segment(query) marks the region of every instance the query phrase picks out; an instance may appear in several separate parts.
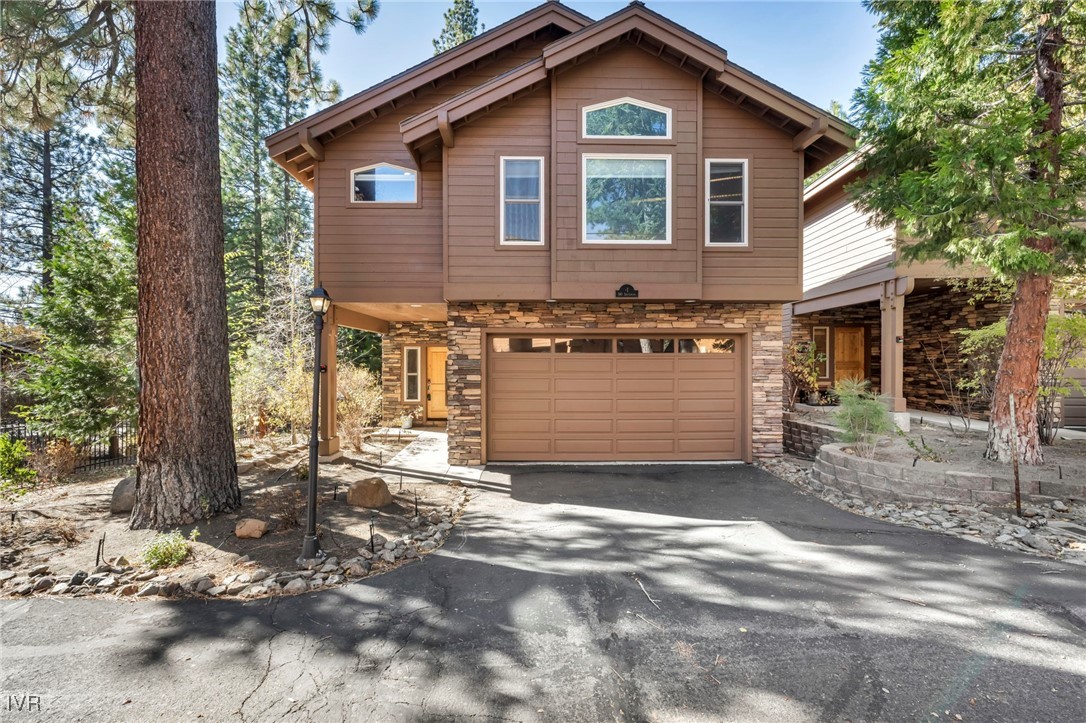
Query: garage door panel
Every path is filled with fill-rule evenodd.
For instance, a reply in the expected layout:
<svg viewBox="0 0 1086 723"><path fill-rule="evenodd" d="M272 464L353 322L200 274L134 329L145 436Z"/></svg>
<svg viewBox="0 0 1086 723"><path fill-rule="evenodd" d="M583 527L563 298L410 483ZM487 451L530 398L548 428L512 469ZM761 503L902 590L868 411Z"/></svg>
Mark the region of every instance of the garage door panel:
<svg viewBox="0 0 1086 723"><path fill-rule="evenodd" d="M636 435L647 434L663 434L672 435L676 430L676 420L671 418L657 419L617 419L617 433L622 434Z"/></svg>
<svg viewBox="0 0 1086 723"><path fill-rule="evenodd" d="M676 400L672 398L640 399L620 399L616 403L617 411L621 414L640 414L671 415L675 413Z"/></svg>
<svg viewBox="0 0 1086 723"><path fill-rule="evenodd" d="M737 417L708 416L710 417L687 417L676 419L676 431L683 436L702 434L733 436L739 429Z"/></svg>
<svg viewBox="0 0 1086 723"><path fill-rule="evenodd" d="M648 355L624 355L616 357L616 373L621 376L630 376L634 375L647 376L657 376L663 374L674 375L675 367L675 355L666 354Z"/></svg>
<svg viewBox="0 0 1086 723"><path fill-rule="evenodd" d="M573 354L569 355L555 356L554 363L555 373L559 375L596 375L608 378L612 378L614 374L614 359L608 355L590 354Z"/></svg>
<svg viewBox="0 0 1086 723"><path fill-rule="evenodd" d="M559 435L580 434L603 434L609 436L613 434L615 425L613 420L609 418L601 419L556 419L553 426L555 434Z"/></svg>
<svg viewBox="0 0 1086 723"><path fill-rule="evenodd" d="M613 440L609 438L603 439L581 438L577 437L561 438L554 439L554 449L557 454L569 453L574 454L597 455L610 455L614 453L614 447Z"/></svg>
<svg viewBox="0 0 1086 723"><path fill-rule="evenodd" d="M619 378L616 385L618 393L628 395L666 394L673 395L675 391L676 383L673 378L647 377L645 378Z"/></svg>
<svg viewBox="0 0 1086 723"><path fill-rule="evenodd" d="M591 394L612 393L615 385L615 380L609 376L605 378L594 379L579 377L575 378L557 377L554 381L555 393L559 395L580 394Z"/></svg>
<svg viewBox="0 0 1086 723"><path fill-rule="evenodd" d="M680 414L704 412L717 412L734 413L738 406L735 399L681 399L677 401L678 411Z"/></svg>
<svg viewBox="0 0 1086 723"><path fill-rule="evenodd" d="M611 353L489 352L487 370L488 458L493 461L725 460L742 458L744 437L740 398L745 382L742 378L742 361L737 340L732 354L619 353L615 343ZM661 338L678 338L663 333Z"/></svg>
<svg viewBox="0 0 1086 723"><path fill-rule="evenodd" d="M557 415L567 416L578 413L587 414L611 414L614 410L614 401L610 398L595 399L581 398L574 399L554 399L554 410Z"/></svg>
<svg viewBox="0 0 1086 723"><path fill-rule="evenodd" d="M490 391L493 396L500 398L524 396L535 396L539 395L550 396L553 388L553 381L550 376L524 377L496 376L491 380Z"/></svg>
<svg viewBox="0 0 1086 723"><path fill-rule="evenodd" d="M519 417L543 415L549 416L552 411L554 400L548 397L536 398L522 397L520 398L492 398L489 411L495 417Z"/></svg>

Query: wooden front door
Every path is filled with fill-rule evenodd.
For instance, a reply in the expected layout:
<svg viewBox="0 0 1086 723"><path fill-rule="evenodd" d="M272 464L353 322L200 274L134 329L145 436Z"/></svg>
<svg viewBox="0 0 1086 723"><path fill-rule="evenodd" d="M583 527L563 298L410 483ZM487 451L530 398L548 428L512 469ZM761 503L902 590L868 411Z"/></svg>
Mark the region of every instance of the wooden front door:
<svg viewBox="0 0 1086 723"><path fill-rule="evenodd" d="M865 329L861 327L837 327L834 331L834 349L833 354L835 382L847 379L866 379L865 350Z"/></svg>
<svg viewBox="0 0 1086 723"><path fill-rule="evenodd" d="M426 415L428 419L447 419L446 378L446 371L447 349L436 347L432 347L427 349L427 392Z"/></svg>

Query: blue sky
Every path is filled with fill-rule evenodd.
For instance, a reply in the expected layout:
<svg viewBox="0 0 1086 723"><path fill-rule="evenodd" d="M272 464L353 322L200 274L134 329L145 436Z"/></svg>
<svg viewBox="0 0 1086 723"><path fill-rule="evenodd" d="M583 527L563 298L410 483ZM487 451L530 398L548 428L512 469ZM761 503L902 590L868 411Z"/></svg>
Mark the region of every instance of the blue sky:
<svg viewBox="0 0 1086 723"><path fill-rule="evenodd" d="M825 109L835 99L847 108L864 64L874 55L877 38L872 18L857 1L734 2L717 0L649 0L646 5L725 48L734 62ZM320 60L326 77L339 81L345 98L433 55L432 40L441 30L444 10L452 3L415 0L383 0L377 19L361 37L342 25L333 32L330 51ZM477 0L481 21L492 28L539 3ZM581 2L569 0L566 4L597 20L625 6L625 2ZM236 2L220 2L218 9L221 58L223 35L237 20Z"/></svg>

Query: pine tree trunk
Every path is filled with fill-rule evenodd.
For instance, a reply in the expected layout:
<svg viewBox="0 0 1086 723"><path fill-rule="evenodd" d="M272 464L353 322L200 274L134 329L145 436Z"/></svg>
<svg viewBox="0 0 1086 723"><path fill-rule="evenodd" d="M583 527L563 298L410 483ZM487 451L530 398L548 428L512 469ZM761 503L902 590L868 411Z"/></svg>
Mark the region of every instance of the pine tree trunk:
<svg viewBox="0 0 1086 723"><path fill-rule="evenodd" d="M136 503L130 520L133 528L157 528L190 523L208 514L235 509L240 505L230 407L223 226L220 186L215 8L212 2L156 2L149 0L135 3L136 67L136 144L138 236L138 348L140 379L139 442Z"/></svg>
<svg viewBox="0 0 1086 723"><path fill-rule="evenodd" d="M1016 451L1021 464L1043 465L1037 418L1038 396L1045 329L1050 308L1052 276L1030 272L1018 280L1007 324L1006 341L1002 352L994 390L987 447L985 457L1006 463L1012 460ZM1059 25L1048 25L1063 16L1063 2L1054 2L1052 14L1042 17L1039 25L1034 77L1035 94L1049 109L1036 135L1042 144L1039 148L1048 156L1044 164L1034 163L1030 169L1030 176L1036 183L1047 184L1054 196L1060 180L1064 69L1059 53L1065 41ZM1024 245L1047 254L1053 254L1055 244L1050 237L1025 239ZM1015 395L1015 419L1011 419L1009 399L1011 394ZM1046 219L1037 218L1038 227L1046 226Z"/></svg>
<svg viewBox="0 0 1086 723"><path fill-rule="evenodd" d="M1007 325L1006 342L1001 355L992 402L986 458L1006 463L1012 461L1015 448L1014 436L1017 432L1017 452L1020 463L1035 465L1044 464L1038 432L1037 413L1039 376L1045 328L1047 320L1052 287L1052 277L1030 274L1019 280L1013 299ZM1015 396L1016 421L1012 422L1009 401L1011 393Z"/></svg>
<svg viewBox="0 0 1086 723"><path fill-rule="evenodd" d="M53 214L54 210L53 193L53 179L51 131L47 130L42 133L42 188L41 211L42 216L41 261L42 268L41 275L42 286L44 290L48 291L52 284L51 262L53 255Z"/></svg>

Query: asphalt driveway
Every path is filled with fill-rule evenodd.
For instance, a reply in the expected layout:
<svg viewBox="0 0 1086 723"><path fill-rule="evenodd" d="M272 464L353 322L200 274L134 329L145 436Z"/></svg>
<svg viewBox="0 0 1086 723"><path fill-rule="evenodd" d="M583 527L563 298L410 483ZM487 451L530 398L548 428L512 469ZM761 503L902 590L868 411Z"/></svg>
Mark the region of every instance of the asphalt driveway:
<svg viewBox="0 0 1086 723"><path fill-rule="evenodd" d="M785 721L846 720L1086 721L1086 570L935 534L882 524L836 510L749 466L635 466L584 468L491 467L455 534L440 552L392 573L332 591L248 603L184 601L146 603L44 599L0 602L0 706L4 720L426 720L565 720ZM16 713L10 696L40 695L41 711Z"/></svg>

